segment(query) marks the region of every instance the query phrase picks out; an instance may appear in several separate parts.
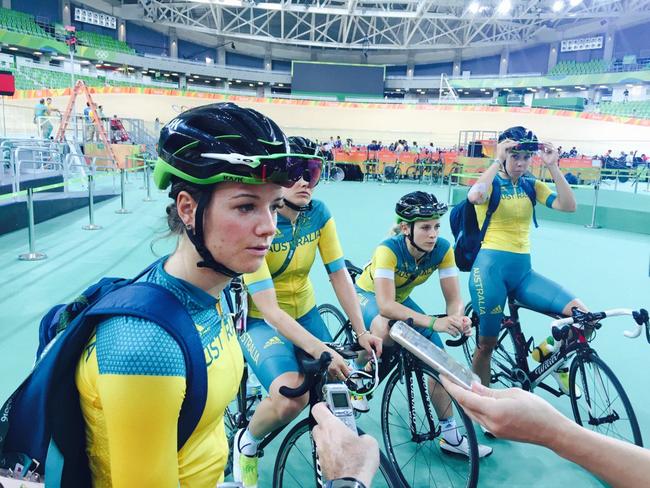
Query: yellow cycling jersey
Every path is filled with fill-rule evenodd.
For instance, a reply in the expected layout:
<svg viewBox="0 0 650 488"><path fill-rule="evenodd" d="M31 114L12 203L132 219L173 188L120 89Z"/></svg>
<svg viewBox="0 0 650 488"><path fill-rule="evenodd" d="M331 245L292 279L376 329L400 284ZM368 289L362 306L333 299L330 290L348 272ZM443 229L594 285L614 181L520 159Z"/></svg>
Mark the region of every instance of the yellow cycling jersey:
<svg viewBox="0 0 650 488"><path fill-rule="evenodd" d="M443 238L438 238L434 250L424 255L417 263L413 256L409 253L405 236L399 235L384 240L376 249L371 261L365 268L362 274L356 281L356 285L363 290L375 293L374 278L385 278L394 280L396 291L395 300L399 303L404 302L415 287L427 281L435 270L439 270L440 279L457 275L457 270L453 250L449 242Z"/></svg>
<svg viewBox="0 0 650 488"><path fill-rule="evenodd" d="M328 274L337 271L345 266L342 250L339 241L334 220L323 202L314 199L310 209L301 212L294 226L285 216L278 215L276 235L264 262L258 271L243 276L250 295L274 287L280 308L294 318L302 317L316 305L315 296L309 275L318 249ZM264 318L255 305L253 300L249 299L249 316L256 318Z"/></svg>
<svg viewBox="0 0 650 488"><path fill-rule="evenodd" d="M75 378L80 395L81 407L86 426L86 447L94 488L125 487L196 487L213 487L222 480L228 456L228 449L222 413L236 394L243 371L243 359L232 321L227 313L222 313L217 301L202 290L165 272L162 263L145 278L170 290L180 299L194 320L203 345L208 378L207 400L203 414L196 428L179 452L177 444L177 433L179 414L186 390L184 356L177 342L156 324L142 319L122 316L112 317L98 324L78 363Z"/></svg>
<svg viewBox="0 0 650 488"><path fill-rule="evenodd" d="M494 178L499 182L501 190L501 199L497 208L491 217L481 248L486 249L499 250L517 253L530 253L530 226L533 214L533 206L531 200L519 184L514 186L511 180L498 175ZM534 186L536 201L551 208L556 195L544 182L534 179ZM490 196L492 192L491 185L485 203L475 205L478 224L480 229L485 220ZM533 178L528 177L528 182Z"/></svg>

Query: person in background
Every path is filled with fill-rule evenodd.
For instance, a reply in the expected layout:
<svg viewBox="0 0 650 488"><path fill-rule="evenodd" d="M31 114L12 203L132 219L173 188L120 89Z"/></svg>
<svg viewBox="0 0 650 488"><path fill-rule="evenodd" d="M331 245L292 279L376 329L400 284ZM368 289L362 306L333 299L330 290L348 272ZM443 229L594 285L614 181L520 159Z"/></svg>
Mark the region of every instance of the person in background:
<svg viewBox="0 0 650 488"><path fill-rule="evenodd" d="M83 112L84 128L84 142L93 142L95 135L95 128L94 123L95 115L92 110L89 102L87 102Z"/></svg>
<svg viewBox="0 0 650 488"><path fill-rule="evenodd" d="M40 99L34 108L34 123L37 125L38 135L41 138L49 138L49 134L52 132L52 127L48 119L48 109L45 103L45 99ZM49 132L48 129L48 124L49 126Z"/></svg>

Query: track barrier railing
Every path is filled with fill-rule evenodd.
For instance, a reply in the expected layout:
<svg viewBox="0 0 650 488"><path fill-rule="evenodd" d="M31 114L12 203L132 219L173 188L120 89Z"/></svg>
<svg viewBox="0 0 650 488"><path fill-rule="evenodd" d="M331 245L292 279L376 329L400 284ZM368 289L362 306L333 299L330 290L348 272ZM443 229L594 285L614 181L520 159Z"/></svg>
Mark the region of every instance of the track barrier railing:
<svg viewBox="0 0 650 488"><path fill-rule="evenodd" d="M91 170L89 174L84 177L80 177L67 180L63 182L31 188L7 194L0 195L0 202L7 200L20 198L26 196L26 201L28 224L28 247L29 251L18 256L20 260L29 261L34 261L46 259L47 255L36 250L35 222L34 199L34 194L37 193L64 187L70 183L86 183L88 187L88 201L89 223L81 228L88 230L96 230L102 227L94 223L94 197L95 183L96 179L107 177L114 176L115 172L115 167L99 166L96 165L96 159L104 159L101 157L92 158L92 162L89 166ZM140 170L145 168L145 165L120 170L121 188L121 208L115 213L131 213L124 207L125 187L124 183L126 173ZM97 176L96 171L98 168L109 169L102 174ZM123 208L126 212L121 211Z"/></svg>

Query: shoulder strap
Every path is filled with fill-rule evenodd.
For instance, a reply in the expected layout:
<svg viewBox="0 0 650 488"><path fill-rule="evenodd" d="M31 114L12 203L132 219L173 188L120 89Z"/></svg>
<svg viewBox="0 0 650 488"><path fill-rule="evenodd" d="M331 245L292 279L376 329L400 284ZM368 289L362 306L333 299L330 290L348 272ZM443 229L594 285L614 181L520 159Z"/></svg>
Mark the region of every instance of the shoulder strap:
<svg viewBox="0 0 650 488"><path fill-rule="evenodd" d="M481 241L483 241L492 216L496 210L500 202L501 196L501 192L500 183L495 176L492 182L492 191L488 203L486 214L484 221L480 230Z"/></svg>
<svg viewBox="0 0 650 488"><path fill-rule="evenodd" d="M280 268L271 274L271 279L274 279L285 271L289 265L295 253L297 246L297 235L300 229L301 222L303 217L303 212L300 212L297 219L295 228L293 232L289 250L285 259Z"/></svg>
<svg viewBox="0 0 650 488"><path fill-rule="evenodd" d="M199 334L191 317L173 293L159 285L147 282L137 282L114 291L104 296L91 306L86 315L95 317L102 316L128 315L155 322L174 338L183 352L186 369L186 394L181 407L178 425L178 450L182 448L198 424L203 412L207 398L207 371L204 358L204 353Z"/></svg>
<svg viewBox="0 0 650 488"><path fill-rule="evenodd" d="M531 201L533 210L533 222L536 228L538 227L535 208L537 203L536 199L535 182L535 178L526 177L522 177L520 180L521 187L527 195Z"/></svg>

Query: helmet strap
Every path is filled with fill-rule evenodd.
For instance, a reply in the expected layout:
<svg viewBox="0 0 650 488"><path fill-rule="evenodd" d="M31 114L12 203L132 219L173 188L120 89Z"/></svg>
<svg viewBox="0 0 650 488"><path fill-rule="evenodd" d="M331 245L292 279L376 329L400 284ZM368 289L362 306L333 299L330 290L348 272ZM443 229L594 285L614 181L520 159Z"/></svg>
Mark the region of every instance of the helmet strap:
<svg viewBox="0 0 650 488"><path fill-rule="evenodd" d="M234 271L222 264L216 261L205 245L204 238L204 230L203 219L205 210L211 198L211 191L203 191L200 195L197 204L194 229L186 227L186 232L188 237L203 260L197 263L197 267L202 268L207 268L231 278L237 277L241 274Z"/></svg>
<svg viewBox="0 0 650 488"><path fill-rule="evenodd" d="M313 205L313 203L311 200L307 205L303 206L299 206L284 198L284 202L288 208L298 212L308 211L312 209Z"/></svg>
<svg viewBox="0 0 650 488"><path fill-rule="evenodd" d="M410 232L408 236L408 239L413 247L417 250L425 254L429 253L428 252L417 245L414 240L414 231L415 221L411 221L413 222L410 222Z"/></svg>

